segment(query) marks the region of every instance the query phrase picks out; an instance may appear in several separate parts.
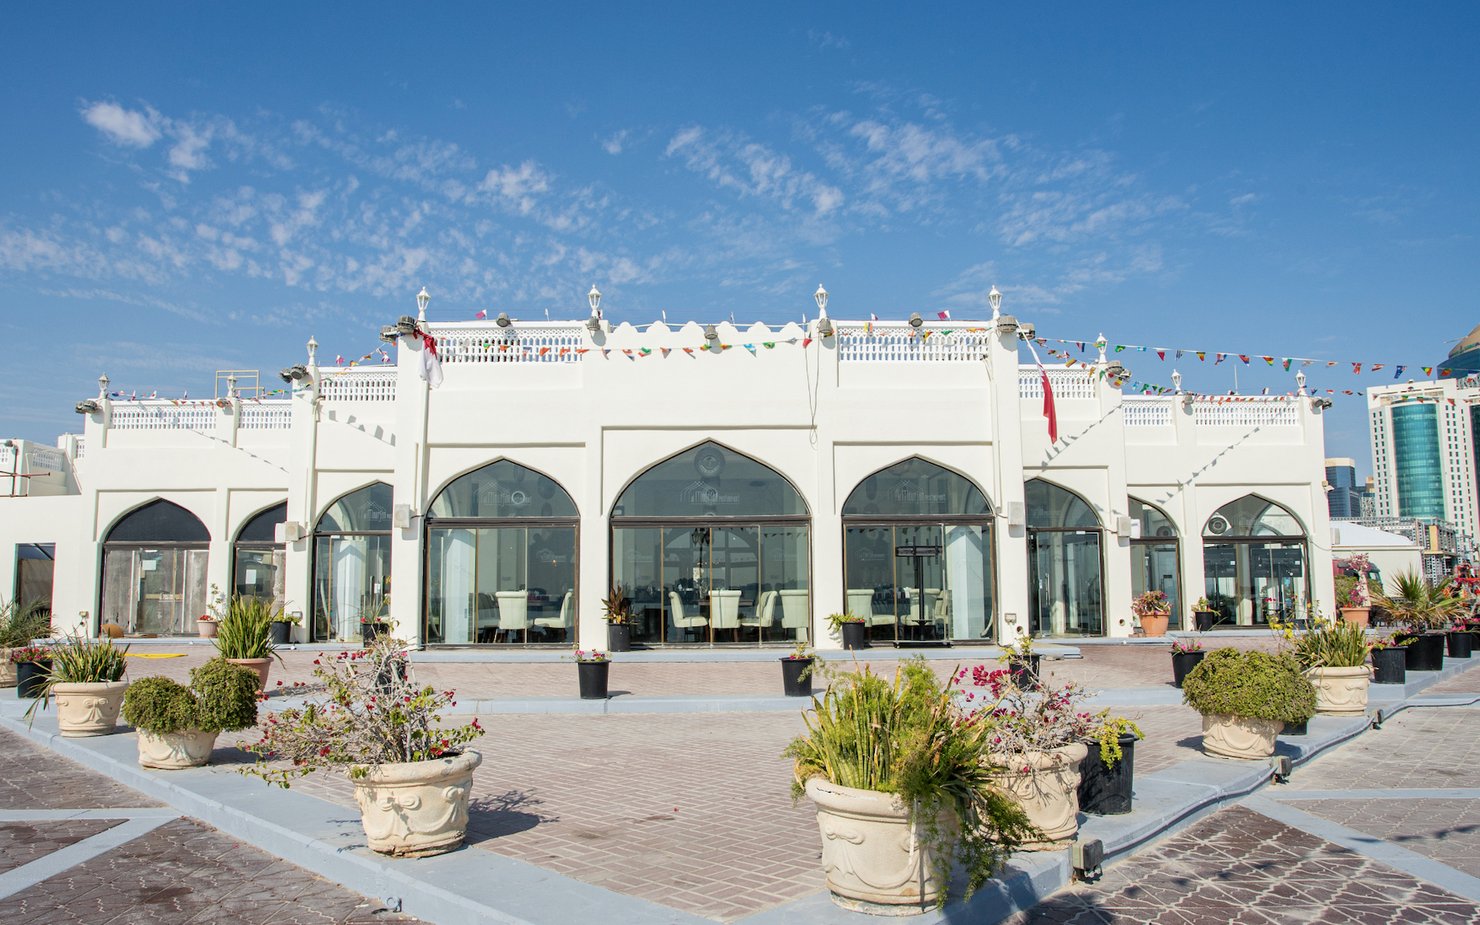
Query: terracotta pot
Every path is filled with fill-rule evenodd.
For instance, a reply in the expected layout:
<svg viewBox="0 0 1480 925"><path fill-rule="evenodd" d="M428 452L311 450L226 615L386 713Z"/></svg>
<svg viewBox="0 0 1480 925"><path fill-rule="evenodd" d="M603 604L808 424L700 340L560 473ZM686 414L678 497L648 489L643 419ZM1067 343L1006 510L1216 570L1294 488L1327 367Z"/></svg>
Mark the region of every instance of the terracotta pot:
<svg viewBox="0 0 1480 925"><path fill-rule="evenodd" d="M473 773L482 761L480 753L470 750L456 756L421 762L391 763L366 767L364 776L354 780L355 793L369 847L376 852L403 857L420 857L443 853L458 847L464 840L468 819L468 805Z"/></svg>
<svg viewBox="0 0 1480 925"><path fill-rule="evenodd" d="M867 911L869 906L914 907L920 912L933 905L946 885L935 876L935 858L930 848L920 843L918 829L910 822L908 809L897 794L843 787L815 777L806 783L806 792L817 808L817 818L822 840L821 862L834 903L849 909Z"/></svg>
<svg viewBox="0 0 1480 925"><path fill-rule="evenodd" d="M1032 823L1045 837L1043 841L1023 844L1022 850L1038 851L1059 849L1076 835L1078 828L1078 791L1081 775L1081 764L1088 753L1085 743L1074 743L1048 751L1031 752L1015 756L991 756L992 763L1005 766L1006 770L993 774L992 779L999 789L1019 803Z"/></svg>
<svg viewBox="0 0 1480 925"><path fill-rule="evenodd" d="M1158 637L1165 636L1169 628L1170 614L1147 614L1139 617L1140 624L1146 637Z"/></svg>
<svg viewBox="0 0 1480 925"><path fill-rule="evenodd" d="M142 767L161 769L180 769L205 765L209 760L219 733L191 729L179 732L160 735L140 730L138 736L139 763Z"/></svg>
<svg viewBox="0 0 1480 925"><path fill-rule="evenodd" d="M214 620L197 620L198 634L200 638L216 638L219 630L219 622Z"/></svg>
<svg viewBox="0 0 1480 925"><path fill-rule="evenodd" d="M1371 607L1341 607L1340 612L1342 621L1365 628L1369 626Z"/></svg>
<svg viewBox="0 0 1480 925"><path fill-rule="evenodd" d="M115 730L123 696L128 685L127 681L104 682L56 683L50 689L57 702L59 731L63 737L83 737L109 734Z"/></svg>
<svg viewBox="0 0 1480 925"><path fill-rule="evenodd" d="M1367 708L1370 671L1366 665L1353 667L1333 667L1308 669L1305 673L1316 689L1316 713L1342 715L1361 715Z"/></svg>
<svg viewBox="0 0 1480 925"><path fill-rule="evenodd" d="M1238 759L1253 759L1266 758L1273 755L1277 737L1285 725L1282 721L1223 715L1203 715L1203 751L1210 756Z"/></svg>
<svg viewBox="0 0 1480 925"><path fill-rule="evenodd" d="M259 690L266 690L272 659L272 657L255 659L226 659L229 663L248 668L256 672L259 678Z"/></svg>
<svg viewBox="0 0 1480 925"><path fill-rule="evenodd" d="M0 688L8 688L17 686L17 671L15 663L11 662L10 657L11 648L7 647L0 647Z"/></svg>

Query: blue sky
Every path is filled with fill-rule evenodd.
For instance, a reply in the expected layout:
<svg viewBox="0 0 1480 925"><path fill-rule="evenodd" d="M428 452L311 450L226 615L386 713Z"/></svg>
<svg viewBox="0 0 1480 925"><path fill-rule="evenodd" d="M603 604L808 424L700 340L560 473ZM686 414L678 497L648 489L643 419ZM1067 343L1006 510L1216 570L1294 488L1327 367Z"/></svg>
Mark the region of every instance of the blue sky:
<svg viewBox="0 0 1480 925"><path fill-rule="evenodd" d="M578 316L593 282L611 319L799 320L819 280L830 290L835 317L902 317L916 310L979 316L990 284L1044 336L1266 355L1340 360L1306 369L1315 388L1355 389L1391 381L1393 364L1434 365L1479 319L1480 6L1473 4L904 5L857 4L255 4L18 5L6 10L7 54L0 62L0 327L14 346L0 372L0 433L48 441L79 424L71 407L105 370L122 391L209 394L216 368L276 369L300 359L310 333L328 357L369 352L379 325L410 309L419 286L431 290L433 319L468 319L479 309L525 317ZM1371 469L1361 398L1340 396L1328 424L1328 450ZM1234 366L1179 362L1187 389L1232 389ZM1242 391L1292 389L1291 373L1240 366ZM1172 366L1148 354L1128 358L1137 380L1169 385ZM1351 361L1388 364L1383 373L1352 375Z"/></svg>

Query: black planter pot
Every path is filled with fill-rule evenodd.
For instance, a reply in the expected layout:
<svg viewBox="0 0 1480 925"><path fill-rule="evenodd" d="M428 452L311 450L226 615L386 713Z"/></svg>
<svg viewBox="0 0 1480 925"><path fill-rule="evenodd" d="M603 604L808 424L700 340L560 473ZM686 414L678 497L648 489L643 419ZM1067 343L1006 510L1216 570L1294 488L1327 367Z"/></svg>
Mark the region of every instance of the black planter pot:
<svg viewBox="0 0 1480 925"><path fill-rule="evenodd" d="M1112 767L1107 767L1101 757L1099 741L1088 741L1088 752L1081 764L1081 779L1078 790L1080 809L1087 813L1102 815L1129 813L1132 809L1133 767L1135 736L1127 734L1118 738L1123 757Z"/></svg>
<svg viewBox="0 0 1480 925"><path fill-rule="evenodd" d="M1373 683L1386 684L1403 684L1406 680L1406 650L1402 647L1374 649L1371 654L1374 671Z"/></svg>
<svg viewBox="0 0 1480 925"><path fill-rule="evenodd" d="M1472 656L1472 638L1468 630L1464 631L1451 631L1447 633L1447 653L1450 658L1467 659Z"/></svg>
<svg viewBox="0 0 1480 925"><path fill-rule="evenodd" d="M1406 670L1411 671L1438 671L1442 669L1446 638L1444 633L1424 633L1415 637L1406 635L1414 640L1406 648Z"/></svg>
<svg viewBox="0 0 1480 925"><path fill-rule="evenodd" d="M610 661L582 662L577 663L580 694L580 699L606 699L608 695L608 688Z"/></svg>
<svg viewBox="0 0 1480 925"><path fill-rule="evenodd" d="M1200 632L1206 632L1211 631L1218 616L1216 612L1208 611L1200 611L1195 613L1196 629Z"/></svg>
<svg viewBox="0 0 1480 925"><path fill-rule="evenodd" d="M1297 723L1292 723L1286 722L1283 727L1281 735L1303 736L1308 734L1308 720Z"/></svg>
<svg viewBox="0 0 1480 925"><path fill-rule="evenodd" d="M1039 677L1041 656L1037 655L1029 655L1026 660L1020 659L1013 659L1008 662L1008 669L1013 680L1019 687L1025 690L1037 690L1040 685Z"/></svg>
<svg viewBox="0 0 1480 925"><path fill-rule="evenodd" d="M869 646L866 633L866 624L862 622L846 622L840 624L840 632L843 648L847 650L863 649Z"/></svg>
<svg viewBox="0 0 1480 925"><path fill-rule="evenodd" d="M292 624L285 622L276 621L269 624L269 629L270 641L275 645L281 645L290 643Z"/></svg>
<svg viewBox="0 0 1480 925"><path fill-rule="evenodd" d="M808 697L812 695L812 676L810 670L814 662L813 658L780 658L785 696Z"/></svg>
<svg viewBox="0 0 1480 925"><path fill-rule="evenodd" d="M1191 652L1173 652L1172 657L1172 667L1174 675L1174 686L1181 689L1186 676L1204 657L1206 653L1202 651L1195 651Z"/></svg>
<svg viewBox="0 0 1480 925"><path fill-rule="evenodd" d="M631 628L630 624L618 624L608 623L608 651L613 652L630 652L630 634Z"/></svg>
<svg viewBox="0 0 1480 925"><path fill-rule="evenodd" d="M16 664L17 676L17 695L21 698L36 698L42 696L42 688L51 666L50 660L40 662L20 662Z"/></svg>
<svg viewBox="0 0 1480 925"><path fill-rule="evenodd" d="M389 625L384 623L361 623L361 630L362 644L365 648L371 646L378 637L386 635L389 630Z"/></svg>

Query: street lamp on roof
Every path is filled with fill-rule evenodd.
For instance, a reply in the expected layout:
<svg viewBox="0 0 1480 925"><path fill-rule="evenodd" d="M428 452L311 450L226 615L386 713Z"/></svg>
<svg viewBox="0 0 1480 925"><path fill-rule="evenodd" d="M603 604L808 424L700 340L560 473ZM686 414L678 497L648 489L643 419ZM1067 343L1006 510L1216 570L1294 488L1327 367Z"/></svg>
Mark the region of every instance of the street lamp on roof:
<svg viewBox="0 0 1480 925"><path fill-rule="evenodd" d="M819 310L818 334L823 337L831 337L834 332L834 327L827 315L827 307L829 294L820 283L814 294L814 300Z"/></svg>
<svg viewBox="0 0 1480 925"><path fill-rule="evenodd" d="M591 315L585 325L594 337L601 329L601 316L599 308L601 298L601 294L594 284L587 295L591 311Z"/></svg>
<svg viewBox="0 0 1480 925"><path fill-rule="evenodd" d="M1002 300L1002 295L997 288L993 284L988 295L988 301L992 311L993 320L997 319L1000 313L1000 308Z"/></svg>
<svg viewBox="0 0 1480 925"><path fill-rule="evenodd" d="M430 301L430 296L425 287L422 288L416 297L416 301L418 308L418 321L423 323L426 319L426 309Z"/></svg>

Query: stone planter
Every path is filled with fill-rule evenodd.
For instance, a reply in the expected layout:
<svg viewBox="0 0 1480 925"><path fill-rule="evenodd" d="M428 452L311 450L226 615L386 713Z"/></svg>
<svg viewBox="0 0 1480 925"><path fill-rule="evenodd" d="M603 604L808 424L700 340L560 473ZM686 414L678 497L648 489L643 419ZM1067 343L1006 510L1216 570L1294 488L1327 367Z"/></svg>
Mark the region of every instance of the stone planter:
<svg viewBox="0 0 1480 925"><path fill-rule="evenodd" d="M127 681L59 683L53 685L51 691L57 702L59 731L63 737L83 737L109 734L115 730L123 696L128 685Z"/></svg>
<svg viewBox="0 0 1480 925"><path fill-rule="evenodd" d="M1089 751L1084 743L1073 743L1053 750L1009 757L998 755L989 756L991 761L1007 768L992 775L994 784L1023 808L1030 822L1044 834L1044 841L1023 844L1023 850L1038 851L1059 849L1076 835L1078 828L1078 791L1081 775L1081 764Z"/></svg>
<svg viewBox="0 0 1480 925"><path fill-rule="evenodd" d="M139 764L143 767L170 770L202 766L209 762L219 732L190 730L160 735L141 730L138 734Z"/></svg>
<svg viewBox="0 0 1480 925"><path fill-rule="evenodd" d="M1172 665L1174 677L1174 686L1179 689L1183 686L1186 676L1207 654L1203 651L1194 651L1192 652L1173 652L1172 657Z"/></svg>
<svg viewBox="0 0 1480 925"><path fill-rule="evenodd" d="M253 670L259 676L259 690L266 690L272 659L270 657L255 659L225 659L231 663Z"/></svg>
<svg viewBox="0 0 1480 925"><path fill-rule="evenodd" d="M783 676L783 688L785 696L811 697L812 693L812 675L809 671L815 662L812 658L784 658L780 659Z"/></svg>
<svg viewBox="0 0 1480 925"><path fill-rule="evenodd" d="M1317 714L1359 715L1365 712L1368 700L1369 670L1366 665L1352 667L1309 668L1305 673L1315 688Z"/></svg>
<svg viewBox="0 0 1480 925"><path fill-rule="evenodd" d="M16 664L10 660L11 649L7 647L0 647L0 688L8 688L16 686L18 681Z"/></svg>
<svg viewBox="0 0 1480 925"><path fill-rule="evenodd" d="M1261 759L1273 755L1277 737L1285 726L1281 721L1224 715L1203 715L1203 751L1210 756L1237 759Z"/></svg>
<svg viewBox="0 0 1480 925"><path fill-rule="evenodd" d="M1373 683L1386 684L1404 684L1406 680L1406 653L1403 647L1373 649L1371 654L1373 669Z"/></svg>
<svg viewBox="0 0 1480 925"><path fill-rule="evenodd" d="M1450 658L1467 659L1472 656L1472 638L1468 630L1456 630L1447 633L1447 653Z"/></svg>
<svg viewBox="0 0 1480 925"><path fill-rule="evenodd" d="M402 857L420 857L443 853L458 847L464 839L468 820L468 805L473 773L482 760L479 752L468 750L457 756L421 762L391 763L366 767L364 776L353 781L369 848L377 852Z"/></svg>
<svg viewBox="0 0 1480 925"><path fill-rule="evenodd" d="M1147 614L1139 617L1140 625L1146 637L1160 637L1165 636L1169 628L1170 614Z"/></svg>
<svg viewBox="0 0 1480 925"><path fill-rule="evenodd" d="M935 877L935 859L929 847L921 844L916 826L912 825L906 807L897 795L834 785L821 778L813 778L806 783L806 792L817 808L817 818L822 840L821 862L834 902L851 910L905 914L908 906L912 912L922 912L934 904L946 885Z"/></svg>
<svg viewBox="0 0 1480 925"><path fill-rule="evenodd" d="M1340 611L1341 621L1365 628L1369 627L1371 607L1341 607Z"/></svg>
<svg viewBox="0 0 1480 925"><path fill-rule="evenodd" d="M197 620L198 637L203 638L216 638L219 630L219 625L218 621L212 620Z"/></svg>

